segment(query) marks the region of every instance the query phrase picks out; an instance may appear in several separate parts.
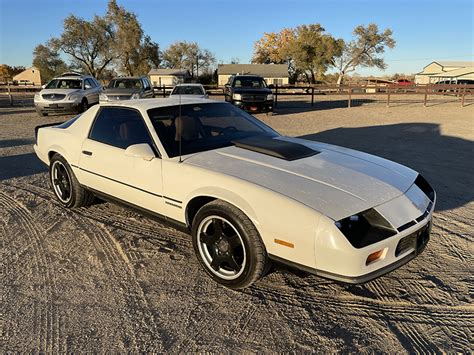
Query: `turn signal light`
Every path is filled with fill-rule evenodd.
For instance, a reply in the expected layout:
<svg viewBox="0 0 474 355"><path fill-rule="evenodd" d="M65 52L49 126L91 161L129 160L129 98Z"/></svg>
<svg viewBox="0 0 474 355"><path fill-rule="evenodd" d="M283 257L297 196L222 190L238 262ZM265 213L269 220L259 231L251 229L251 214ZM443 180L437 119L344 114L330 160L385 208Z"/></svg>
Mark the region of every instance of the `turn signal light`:
<svg viewBox="0 0 474 355"><path fill-rule="evenodd" d="M283 240L278 239L274 239L274 241L277 245L278 244L291 248L294 248L294 244Z"/></svg>
<svg viewBox="0 0 474 355"><path fill-rule="evenodd" d="M379 250L379 251L372 253L368 256L366 261L366 265L368 265L379 260L383 255L383 250Z"/></svg>

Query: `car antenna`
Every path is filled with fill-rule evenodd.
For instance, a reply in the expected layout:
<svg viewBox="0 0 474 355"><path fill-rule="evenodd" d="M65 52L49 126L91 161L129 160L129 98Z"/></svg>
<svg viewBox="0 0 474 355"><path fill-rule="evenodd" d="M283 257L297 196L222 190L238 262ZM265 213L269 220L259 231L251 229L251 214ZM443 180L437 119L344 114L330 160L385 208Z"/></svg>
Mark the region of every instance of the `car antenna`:
<svg viewBox="0 0 474 355"><path fill-rule="evenodd" d="M179 110L178 123L179 139L179 143L178 141L179 147L179 163L182 163L182 131L181 112L181 92L178 87L179 93Z"/></svg>

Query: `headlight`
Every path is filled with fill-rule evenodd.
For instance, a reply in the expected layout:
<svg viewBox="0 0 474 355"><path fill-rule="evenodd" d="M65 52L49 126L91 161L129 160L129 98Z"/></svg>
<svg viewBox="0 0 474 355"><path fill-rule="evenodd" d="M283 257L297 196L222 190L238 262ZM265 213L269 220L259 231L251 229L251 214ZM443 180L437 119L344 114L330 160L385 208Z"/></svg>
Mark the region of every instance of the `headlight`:
<svg viewBox="0 0 474 355"><path fill-rule="evenodd" d="M236 100L240 100L242 99L241 94L235 93L233 95L233 99Z"/></svg>
<svg viewBox="0 0 474 355"><path fill-rule="evenodd" d="M99 101L108 101L108 96L105 94L101 93L99 96Z"/></svg>
<svg viewBox="0 0 474 355"><path fill-rule="evenodd" d="M348 240L355 248L362 248L388 238L396 234L396 231L387 220L374 209L370 209L357 214L356 214L335 222L335 224Z"/></svg>
<svg viewBox="0 0 474 355"><path fill-rule="evenodd" d="M71 101L80 101L81 97L76 93L72 93L67 96L67 99Z"/></svg>
<svg viewBox="0 0 474 355"><path fill-rule="evenodd" d="M266 100L269 101L273 101L274 99L274 98L273 94L269 94L266 96Z"/></svg>
<svg viewBox="0 0 474 355"><path fill-rule="evenodd" d="M139 93L135 93L131 95L131 99L139 99L140 98L140 94Z"/></svg>

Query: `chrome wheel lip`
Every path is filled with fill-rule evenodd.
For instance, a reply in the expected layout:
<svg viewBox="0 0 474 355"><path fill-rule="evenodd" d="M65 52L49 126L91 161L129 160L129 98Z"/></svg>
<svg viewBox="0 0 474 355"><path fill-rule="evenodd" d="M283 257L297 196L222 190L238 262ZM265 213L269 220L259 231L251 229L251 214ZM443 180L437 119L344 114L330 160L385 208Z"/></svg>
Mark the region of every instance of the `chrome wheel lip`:
<svg viewBox="0 0 474 355"><path fill-rule="evenodd" d="M51 169L51 181L55 194L60 201L64 203L69 203L72 197L72 185L70 176L68 171L64 164L60 161L54 161L52 166ZM62 167L65 173L69 187L70 188L69 195L66 199L62 197L62 192L60 184L54 182L60 177L58 175L59 171L59 167Z"/></svg>
<svg viewBox="0 0 474 355"><path fill-rule="evenodd" d="M220 216L215 215L211 215L203 219L200 223L197 230L197 244L200 255L207 269L220 278L224 280L231 281L236 279L240 277L244 271L247 261L247 257L244 243L242 238L240 234L234 226L226 219ZM206 231L215 219L220 220L225 223L232 228L239 240L242 246L243 254L243 260L240 267L240 270L237 272L226 270L222 268L215 270L211 265L213 258L209 250L208 245L201 241L201 234Z"/></svg>

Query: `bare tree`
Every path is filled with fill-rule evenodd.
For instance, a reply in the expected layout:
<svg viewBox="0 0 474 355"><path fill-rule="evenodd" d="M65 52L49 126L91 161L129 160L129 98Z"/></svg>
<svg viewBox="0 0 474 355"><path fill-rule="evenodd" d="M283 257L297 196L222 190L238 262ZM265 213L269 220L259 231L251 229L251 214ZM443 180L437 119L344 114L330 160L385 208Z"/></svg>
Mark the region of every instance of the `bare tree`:
<svg viewBox="0 0 474 355"><path fill-rule="evenodd" d="M342 83L345 75L356 70L358 66L367 67L376 67L384 70L387 66L384 60L380 55L385 52L385 47L393 48L397 42L392 38L392 31L386 28L384 32L379 32L378 26L372 23L365 27L362 25L356 27L353 32L356 37L354 40L344 45L342 53L337 59L339 74L337 85Z"/></svg>

